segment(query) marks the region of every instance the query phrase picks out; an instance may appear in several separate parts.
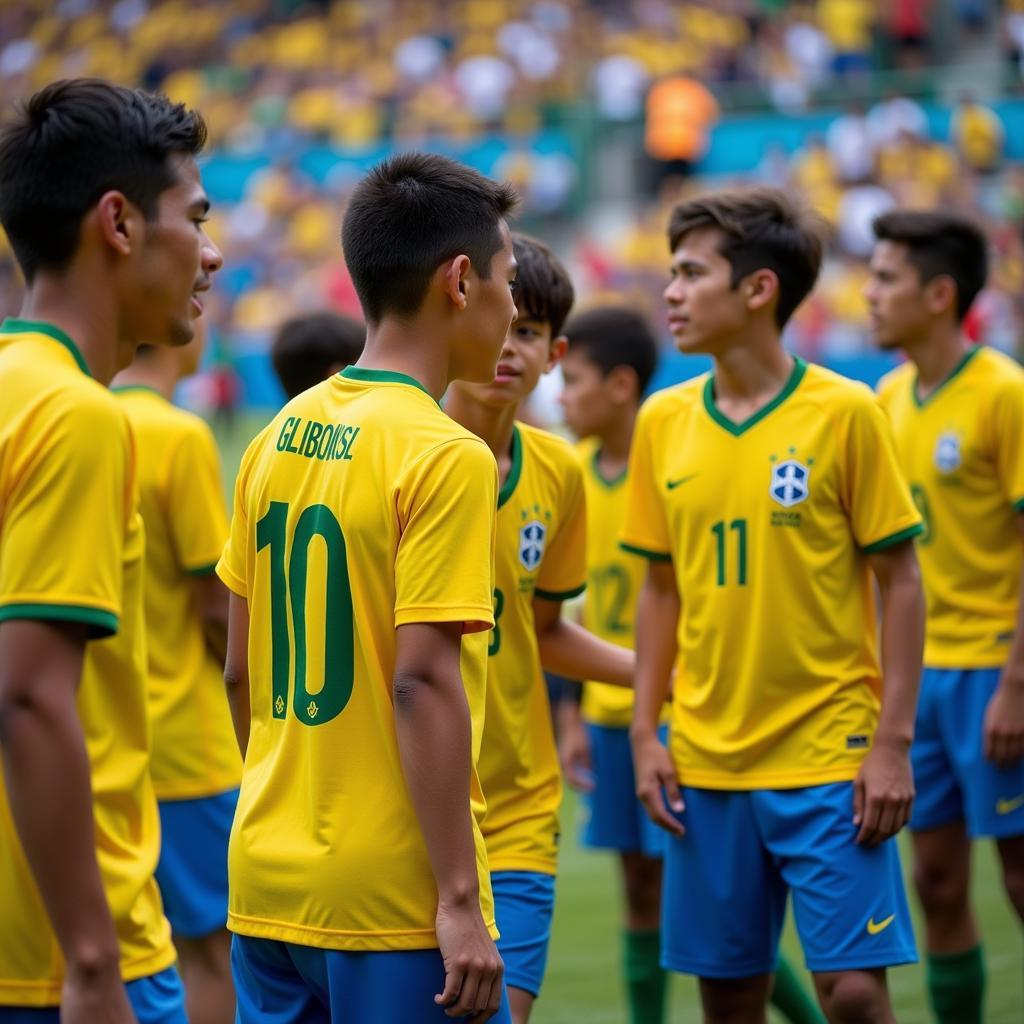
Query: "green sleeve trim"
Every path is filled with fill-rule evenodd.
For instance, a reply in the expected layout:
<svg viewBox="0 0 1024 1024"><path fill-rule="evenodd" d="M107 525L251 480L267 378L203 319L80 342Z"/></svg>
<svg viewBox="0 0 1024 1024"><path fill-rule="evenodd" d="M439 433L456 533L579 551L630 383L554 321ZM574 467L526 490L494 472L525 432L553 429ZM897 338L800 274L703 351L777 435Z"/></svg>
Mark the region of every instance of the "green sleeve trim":
<svg viewBox="0 0 1024 1024"><path fill-rule="evenodd" d="M924 533L924 527L920 522L905 529L863 547L862 552L868 554L884 550Z"/></svg>
<svg viewBox="0 0 1024 1024"><path fill-rule="evenodd" d="M669 562L673 559L670 553L658 552L633 545L624 542L620 542L619 546L622 551L645 558L651 561L662 562Z"/></svg>
<svg viewBox="0 0 1024 1024"><path fill-rule="evenodd" d="M551 601L560 602L572 599L582 594L586 588L586 584L584 583L575 588L569 590L556 592L535 588L534 592L534 596Z"/></svg>
<svg viewBox="0 0 1024 1024"><path fill-rule="evenodd" d="M0 621L19 620L61 621L65 622L84 623L90 627L89 634L91 638L100 638L117 634L119 624L118 617L113 613L101 609L78 606L55 604L29 603L14 603L0 607Z"/></svg>
<svg viewBox="0 0 1024 1024"><path fill-rule="evenodd" d="M186 574L194 576L205 576L215 573L215 572L219 559L218 560L208 564L192 568L185 569Z"/></svg>
<svg viewBox="0 0 1024 1024"><path fill-rule="evenodd" d="M1013 503L1013 506L1012 506L1017 513L1024 514L1024 496Z"/></svg>

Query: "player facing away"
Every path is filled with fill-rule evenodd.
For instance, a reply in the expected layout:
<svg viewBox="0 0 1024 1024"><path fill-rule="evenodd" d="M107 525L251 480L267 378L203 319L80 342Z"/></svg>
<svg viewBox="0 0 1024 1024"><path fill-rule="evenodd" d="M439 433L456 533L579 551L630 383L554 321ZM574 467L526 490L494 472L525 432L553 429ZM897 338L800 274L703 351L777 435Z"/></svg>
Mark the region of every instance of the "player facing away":
<svg viewBox="0 0 1024 1024"><path fill-rule="evenodd" d="M626 687L631 681L633 654L600 640L561 616L561 603L583 592L586 579L586 521L584 487L579 460L567 441L516 421L517 410L543 374L554 367L566 347L560 332L574 297L569 275L542 242L516 234L513 248L519 266L516 289L519 317L510 327L493 379L485 383L453 383L445 408L457 421L485 440L498 463L497 545L494 592L494 625L487 650L487 698L480 773L487 809L483 825L513 1022L525 1024L541 988L546 965L554 900L561 794L561 780L544 670L572 678L594 677Z"/></svg>
<svg viewBox="0 0 1024 1024"><path fill-rule="evenodd" d="M656 366L657 343L645 319L632 309L617 307L597 307L574 316L565 327L569 347L561 364L565 385L561 398L568 427L582 439L588 522L588 580L582 623L600 637L629 648L634 644L635 607L646 569L645 560L622 550L617 541L625 518L629 451L640 402ZM639 1024L664 1020L667 974L660 965L660 905L664 833L652 823L637 796L628 728L633 708L633 692L591 681L584 685L581 705L566 699L559 706L561 758L567 781L585 793L590 812L583 834L583 845L619 852L626 905L623 966L632 1022ZM770 1001L794 1024L819 1024L823 1017L786 958L780 953ZM663 712L659 736L667 735L667 715Z"/></svg>
<svg viewBox="0 0 1024 1024"><path fill-rule="evenodd" d="M272 365L286 395L290 399L355 362L362 352L366 331L364 325L350 317L328 311L299 314L286 321L277 331L271 346Z"/></svg>
<svg viewBox="0 0 1024 1024"><path fill-rule="evenodd" d="M49 85L18 107L0 130L0 217L27 283L21 316L0 326L0 746L3 780L0 803L0 1022L14 1024L186 1024L184 1001L170 933L153 875L159 851L159 815L150 777L142 593L143 531L135 496L136 459L128 419L106 386L142 342L179 346L191 340L203 293L222 259L202 228L208 204L195 161L206 137L201 116L162 97L93 80L68 80Z"/></svg>
<svg viewBox="0 0 1024 1024"><path fill-rule="evenodd" d="M884 969L917 958L894 835L907 821L913 794L909 759L923 638L924 602L912 538L921 531L920 519L900 474L887 418L869 389L790 356L781 345L780 330L814 284L822 253L816 221L780 190L755 189L709 195L675 207L669 225L672 279L665 292L670 328L681 351L710 353L714 372L655 395L642 407L634 434L623 544L651 562L637 608L636 696L632 736L638 791L653 818L671 833L666 844L662 931L664 966L697 975L707 1022L763 1022L787 896L791 892L797 927L824 1011L832 1023L893 1021ZM669 751L657 737L658 718L675 665ZM881 665L876 652L874 580L881 595Z"/></svg>
<svg viewBox="0 0 1024 1024"><path fill-rule="evenodd" d="M628 458L636 415L657 362L657 343L643 316L626 307L599 306L573 316L564 329L569 345L561 364L564 383L561 400L567 426L580 440L587 508L587 580L582 619L584 627L606 640L632 650L636 600L646 568L644 559L622 551L617 543L624 515ZM625 904L623 972L632 1024L657 1024L665 1019L666 974L660 965L660 916L662 831L652 824L637 797L628 732L633 700L632 690L586 681L579 704L572 690L558 707L560 756L566 781L583 794L589 813L582 837L584 846L618 852Z"/></svg>
<svg viewBox="0 0 1024 1024"><path fill-rule="evenodd" d="M1024 641L1020 597L1024 516L1024 372L1013 360L989 348L970 345L960 323L986 280L987 248L983 233L969 221L942 213L894 211L875 221L877 239L866 294L878 343L885 349L902 349L910 360L882 380L878 392L893 421L898 455L926 526L918 546L928 604L923 674L912 758L917 795L911 821L917 890L925 914L929 998L939 1024L974 1024L983 1020L984 964L978 929L968 898L972 839L994 837L1002 865L1005 888L1017 915L1024 918Z"/></svg>
<svg viewBox="0 0 1024 1024"><path fill-rule="evenodd" d="M454 377L490 381L515 308L511 284L517 270L505 218L516 202L515 192L439 155L405 154L379 164L354 189L341 232L345 257L368 321L366 347L357 363L293 399L249 446L238 475L230 537L217 571L231 590L226 680L244 763L239 801L229 847L230 923L239 1024L376 1020L407 1024L454 1019L508 1021L485 850L476 816L484 808L475 769L484 699L486 634L493 624L492 585L496 468L487 446L443 413L437 402ZM476 652L460 671L462 649Z"/></svg>
<svg viewBox="0 0 1024 1024"><path fill-rule="evenodd" d="M219 457L213 435L203 419L171 404L176 385L198 369L205 333L204 320L198 320L194 341L180 348L141 346L132 365L117 376L112 387L127 415L136 444L139 503L146 535L144 599L148 660L148 691L152 733L150 771L161 814L161 850L156 875L178 953L190 1024L228 1024L234 1019L234 996L230 968L230 937L227 931L227 846L242 769L222 680L226 643L228 592L214 571L228 532Z"/></svg>

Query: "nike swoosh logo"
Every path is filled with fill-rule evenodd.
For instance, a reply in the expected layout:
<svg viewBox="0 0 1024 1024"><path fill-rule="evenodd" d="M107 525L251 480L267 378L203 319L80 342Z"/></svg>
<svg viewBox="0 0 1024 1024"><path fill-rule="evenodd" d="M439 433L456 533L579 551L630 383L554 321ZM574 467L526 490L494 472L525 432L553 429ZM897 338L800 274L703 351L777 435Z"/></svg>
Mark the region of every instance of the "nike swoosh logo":
<svg viewBox="0 0 1024 1024"><path fill-rule="evenodd" d="M1016 797L1008 799L1002 798L996 801L996 811L998 815L1003 816L1007 815L1015 811L1024 806L1024 793Z"/></svg>
<svg viewBox="0 0 1024 1024"><path fill-rule="evenodd" d="M687 482L695 478L700 473L693 473L677 479L667 481L667 489L670 491L674 490Z"/></svg>
<svg viewBox="0 0 1024 1024"><path fill-rule="evenodd" d="M893 914L881 921L876 923L873 918L869 918L867 925L867 930L870 935L877 935L891 925L895 918L895 914Z"/></svg>

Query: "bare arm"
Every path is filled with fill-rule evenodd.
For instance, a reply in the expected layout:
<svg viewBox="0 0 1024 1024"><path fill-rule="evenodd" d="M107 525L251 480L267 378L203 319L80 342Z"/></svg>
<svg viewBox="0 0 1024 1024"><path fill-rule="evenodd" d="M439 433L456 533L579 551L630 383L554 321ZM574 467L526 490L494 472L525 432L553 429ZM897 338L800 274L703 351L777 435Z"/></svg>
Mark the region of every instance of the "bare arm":
<svg viewBox="0 0 1024 1024"><path fill-rule="evenodd" d="M596 637L582 626L561 616L562 602L535 597L533 604L534 623L542 665L547 671L572 679L587 679L623 687L631 687L635 658L633 652Z"/></svg>
<svg viewBox="0 0 1024 1024"><path fill-rule="evenodd" d="M229 590L214 572L190 576L193 598L201 618L206 646L212 656L219 665L225 665L227 646Z"/></svg>
<svg viewBox="0 0 1024 1024"><path fill-rule="evenodd" d="M871 751L865 759L855 782L854 823L859 826L857 842L873 846L896 834L909 819L914 792L909 756L913 736L924 641L925 605L919 569L913 542L907 541L869 556L870 566L877 580L881 601L881 656L884 687L881 712Z"/></svg>
<svg viewBox="0 0 1024 1024"><path fill-rule="evenodd" d="M1024 756L1024 575L1022 575L1015 630L1007 662L1001 675L998 687L987 708L984 725L984 755L1001 768L1007 768ZM1018 515L1017 526L1022 545L1024 543L1024 515Z"/></svg>
<svg viewBox="0 0 1024 1024"><path fill-rule="evenodd" d="M682 606L671 561L651 561L638 598L636 618L636 645L635 698L631 735L636 775L637 793L653 822L676 834L682 834L683 828L669 810L679 813L683 808L675 767L667 750L658 738L657 729L662 708L667 698L677 653L676 631ZM663 787L668 798L668 809L662 794Z"/></svg>
<svg viewBox="0 0 1024 1024"><path fill-rule="evenodd" d="M589 738L581 712L580 703L581 691L579 683L569 683L556 708L556 715L559 757L566 782L575 790L582 792L592 791L594 787L592 762Z"/></svg>
<svg viewBox="0 0 1024 1024"><path fill-rule="evenodd" d="M18 835L67 964L62 1021L70 1022L100 1021L109 1024L134 1021L120 977L118 940L103 886L96 856L90 766L76 701L86 645L86 628L82 625L16 620L0 623L0 741L7 792Z"/></svg>
<svg viewBox="0 0 1024 1024"><path fill-rule="evenodd" d="M250 729L251 714L248 661L249 614L246 599L230 592L229 601L226 652L224 675L226 691L237 741L241 755L245 758Z"/></svg>
<svg viewBox="0 0 1024 1024"><path fill-rule="evenodd" d="M503 966L480 913L478 874L470 798L472 766L471 718L460 672L462 622L429 624L417 623L398 626L395 674L393 690L397 739L404 776L424 839L438 891L437 936L446 967L445 990L436 1000L450 1016L473 1014L473 1020L488 1020L497 1010L501 1000Z"/></svg>

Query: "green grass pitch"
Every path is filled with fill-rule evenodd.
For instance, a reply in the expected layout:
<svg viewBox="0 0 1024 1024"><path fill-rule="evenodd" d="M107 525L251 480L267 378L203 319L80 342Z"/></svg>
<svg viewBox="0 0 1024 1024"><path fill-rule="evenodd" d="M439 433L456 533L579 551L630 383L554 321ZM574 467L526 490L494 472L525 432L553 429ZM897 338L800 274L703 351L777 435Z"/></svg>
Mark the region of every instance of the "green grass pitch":
<svg viewBox="0 0 1024 1024"><path fill-rule="evenodd" d="M568 795L563 808L563 843L549 966L544 990L531 1019L531 1024L625 1024L626 1012L620 977L619 886L617 867L611 855L582 850L577 842L578 806L573 794ZM1024 952L1021 933L1003 895L995 849L988 843L981 843L975 853L973 893L984 937L989 974L986 1024L1021 1024L1024 1020ZM923 969L917 965L893 970L889 977L898 1021L902 1024L932 1024L925 1000ZM241 416L230 431L219 431L226 488L229 496L244 447L270 417ZM694 980L676 975L672 980L670 1024L700 1024L699 1006ZM802 964L802 956L790 921L783 943L794 963ZM909 851L904 841L904 868L909 869ZM917 933L922 934L918 918Z"/></svg>

